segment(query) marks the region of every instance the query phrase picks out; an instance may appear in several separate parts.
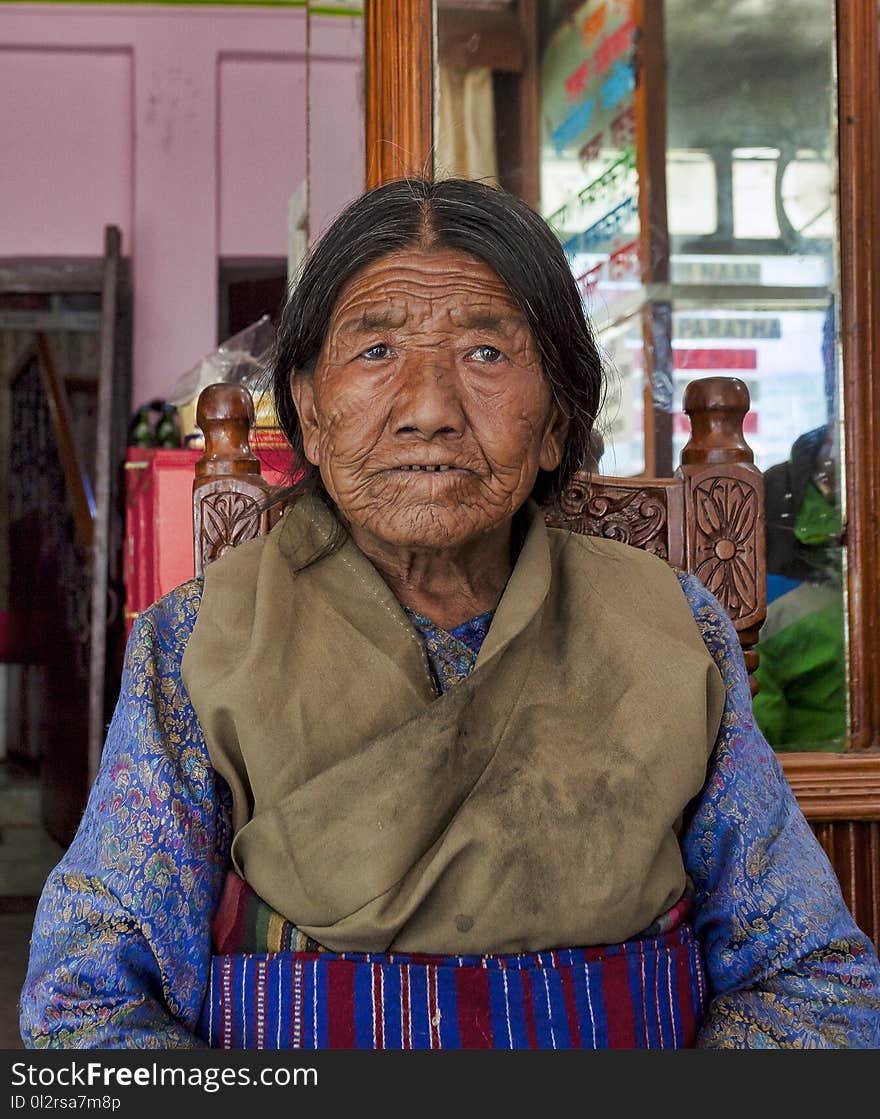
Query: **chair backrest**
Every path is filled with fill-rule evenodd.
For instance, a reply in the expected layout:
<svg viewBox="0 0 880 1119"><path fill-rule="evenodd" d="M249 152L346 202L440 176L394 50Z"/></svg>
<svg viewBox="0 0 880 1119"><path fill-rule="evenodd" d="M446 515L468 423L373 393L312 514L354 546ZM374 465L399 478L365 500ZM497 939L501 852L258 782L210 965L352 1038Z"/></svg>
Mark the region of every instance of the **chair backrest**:
<svg viewBox="0 0 880 1119"><path fill-rule="evenodd" d="M743 420L749 408L748 389L741 380L714 376L689 383L684 394L684 409L691 421L691 437L681 453L681 464L672 478L590 476L587 472L577 473L557 504L545 510L547 524L581 533L615 539L650 552L678 568L691 572L719 599L737 630L753 690L758 657L754 649L766 611L766 584L763 480L743 435ZM196 574L231 547L268 531L281 514L278 508L265 509L271 488L260 475L260 464L248 445L255 412L249 392L240 386L216 384L202 391L196 417L205 437L205 455L197 462L193 493Z"/></svg>

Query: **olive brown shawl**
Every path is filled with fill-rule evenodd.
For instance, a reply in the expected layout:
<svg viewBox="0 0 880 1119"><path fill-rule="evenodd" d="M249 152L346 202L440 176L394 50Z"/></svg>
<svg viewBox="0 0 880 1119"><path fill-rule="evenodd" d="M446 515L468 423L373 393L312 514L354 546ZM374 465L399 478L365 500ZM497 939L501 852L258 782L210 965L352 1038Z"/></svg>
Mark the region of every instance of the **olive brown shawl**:
<svg viewBox="0 0 880 1119"><path fill-rule="evenodd" d="M721 716L725 690L672 570L655 557L618 543L547 529L537 506L527 506L524 543L470 677L437 697L422 642L388 587L320 499L307 495L291 508L268 536L243 545L207 568L201 609L183 660L183 676L216 768L233 791L234 865L261 898L305 933L332 950L484 954L615 943L636 935L680 898L686 880L677 839L683 809L702 787Z"/></svg>

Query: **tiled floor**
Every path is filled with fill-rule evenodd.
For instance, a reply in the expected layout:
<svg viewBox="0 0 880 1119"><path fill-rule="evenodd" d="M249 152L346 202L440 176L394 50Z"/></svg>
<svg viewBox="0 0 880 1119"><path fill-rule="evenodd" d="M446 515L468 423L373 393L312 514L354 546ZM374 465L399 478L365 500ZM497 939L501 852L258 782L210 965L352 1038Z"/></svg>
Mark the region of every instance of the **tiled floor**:
<svg viewBox="0 0 880 1119"><path fill-rule="evenodd" d="M15 767L0 762L0 1049L22 1048L18 1025L18 998L26 971L30 936L37 900L46 877L61 857L62 848L49 837L40 824L40 793L38 780Z"/></svg>

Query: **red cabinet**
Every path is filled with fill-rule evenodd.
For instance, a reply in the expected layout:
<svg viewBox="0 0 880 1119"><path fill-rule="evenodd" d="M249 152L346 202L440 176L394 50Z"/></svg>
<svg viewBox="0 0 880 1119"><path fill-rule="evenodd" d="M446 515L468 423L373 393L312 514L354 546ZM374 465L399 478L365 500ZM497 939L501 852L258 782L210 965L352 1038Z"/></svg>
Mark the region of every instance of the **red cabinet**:
<svg viewBox="0 0 880 1119"><path fill-rule="evenodd" d="M192 505L192 487L195 465L202 452L198 450L176 449L152 449L129 447L126 456L126 529L124 571L126 594L126 632L136 616L161 596L192 577L194 572ZM263 475L270 484L281 484L287 479L283 469L284 454L267 450L263 456Z"/></svg>

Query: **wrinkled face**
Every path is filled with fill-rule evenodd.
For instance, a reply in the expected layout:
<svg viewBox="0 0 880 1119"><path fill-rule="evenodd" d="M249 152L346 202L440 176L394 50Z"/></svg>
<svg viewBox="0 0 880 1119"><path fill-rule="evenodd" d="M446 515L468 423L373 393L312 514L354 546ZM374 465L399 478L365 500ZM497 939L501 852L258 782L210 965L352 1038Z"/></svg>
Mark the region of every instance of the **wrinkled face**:
<svg viewBox="0 0 880 1119"><path fill-rule="evenodd" d="M327 491L359 537L369 535L382 545L417 548L459 547L505 525L530 494L539 468L551 471L559 465L565 426L556 408L530 329L506 286L489 266L461 251L412 249L394 253L366 267L344 288L334 308L327 338L312 377L293 374L292 391L303 429L306 457L319 468Z"/></svg>

